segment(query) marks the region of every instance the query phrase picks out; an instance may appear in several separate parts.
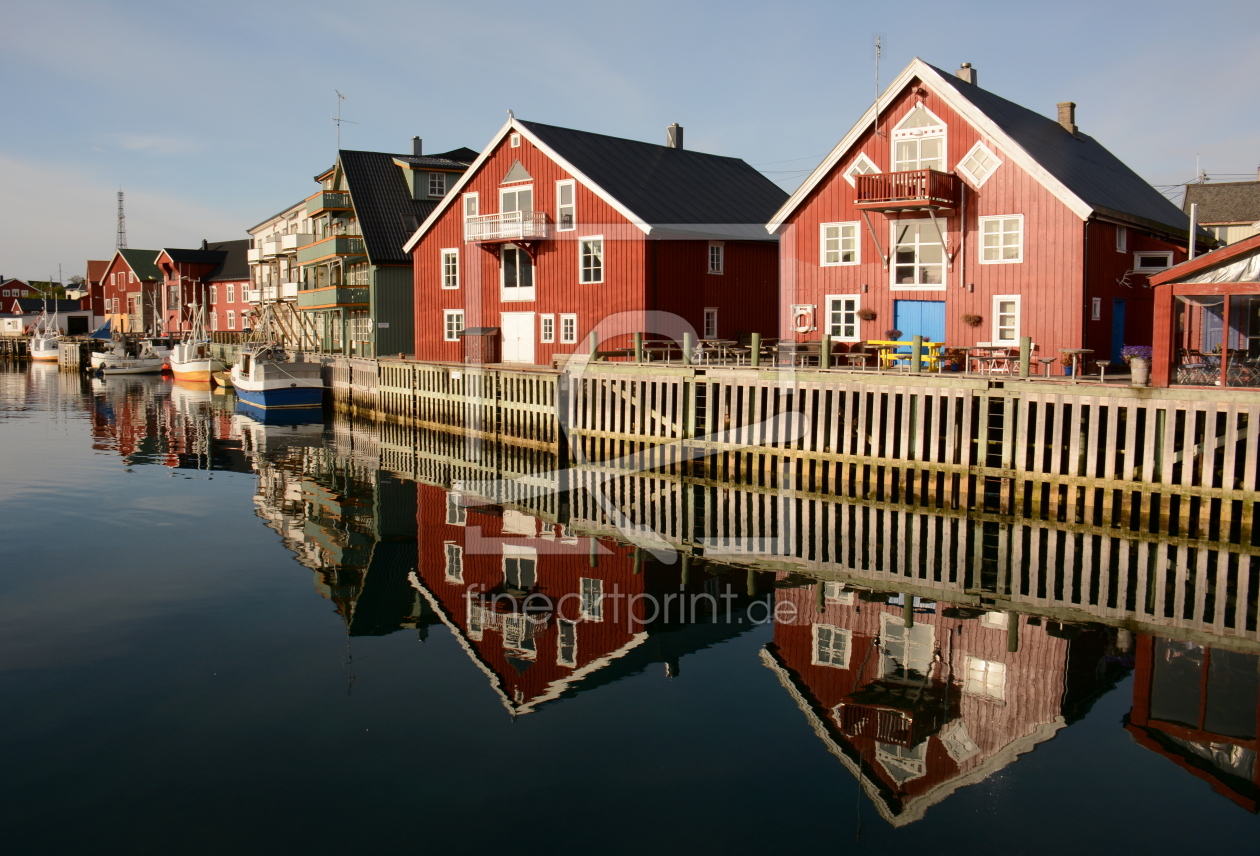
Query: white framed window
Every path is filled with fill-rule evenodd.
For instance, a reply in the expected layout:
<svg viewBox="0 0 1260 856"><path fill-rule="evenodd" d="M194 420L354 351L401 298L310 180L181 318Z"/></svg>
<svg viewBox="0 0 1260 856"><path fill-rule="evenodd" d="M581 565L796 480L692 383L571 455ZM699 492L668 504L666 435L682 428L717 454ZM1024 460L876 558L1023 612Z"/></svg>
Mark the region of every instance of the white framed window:
<svg viewBox="0 0 1260 856"><path fill-rule="evenodd" d="M540 342L545 343L555 343L555 315L551 314L544 314L539 316L540 320Z"/></svg>
<svg viewBox="0 0 1260 856"><path fill-rule="evenodd" d="M462 502L460 494L453 492L446 493L446 523L450 525L455 525L462 526L466 525L467 511Z"/></svg>
<svg viewBox="0 0 1260 856"><path fill-rule="evenodd" d="M1005 345L1018 344L1021 334L1021 297L1017 295L997 295L992 298L992 342L996 344L1000 343Z"/></svg>
<svg viewBox="0 0 1260 856"><path fill-rule="evenodd" d="M1006 630L1008 628L1009 620L1008 614L1004 612L988 611L981 618L981 625L987 628Z"/></svg>
<svg viewBox="0 0 1260 856"><path fill-rule="evenodd" d="M524 249L514 246L506 246L500 251L501 301L534 301L534 274L532 260Z"/></svg>
<svg viewBox="0 0 1260 856"><path fill-rule="evenodd" d="M570 231L576 229L575 180L563 180L556 183L556 200L557 206L556 231Z"/></svg>
<svg viewBox="0 0 1260 856"><path fill-rule="evenodd" d="M842 222L820 224L820 265L825 266L852 265L860 263L860 224L856 222Z"/></svg>
<svg viewBox="0 0 1260 856"><path fill-rule="evenodd" d="M111 288L116 285L115 279L116 275L114 272L109 275Z"/></svg>
<svg viewBox="0 0 1260 856"><path fill-rule="evenodd" d="M979 217L979 226L981 237L980 264L998 264L1021 263L1023 259L1023 215L1015 215Z"/></svg>
<svg viewBox="0 0 1260 856"><path fill-rule="evenodd" d="M429 172L428 195L431 197L441 197L446 195L446 181L447 177L445 173L437 172Z"/></svg>
<svg viewBox="0 0 1260 856"><path fill-rule="evenodd" d="M507 188L500 188L499 192L500 198L500 213L504 215L515 213L529 212L533 210L532 198L533 190L532 184Z"/></svg>
<svg viewBox="0 0 1260 856"><path fill-rule="evenodd" d="M444 310L444 341L451 342L456 342L460 340L460 334L464 328L464 310Z"/></svg>
<svg viewBox="0 0 1260 856"><path fill-rule="evenodd" d="M519 133L514 133L510 135L510 147L515 148L520 146L521 142L521 137Z"/></svg>
<svg viewBox="0 0 1260 856"><path fill-rule="evenodd" d="M703 338L708 339L714 339L718 337L718 307L705 307L703 317Z"/></svg>
<svg viewBox="0 0 1260 856"><path fill-rule="evenodd" d="M892 290L911 291L942 291L946 289L945 270L945 255L938 224L929 219L895 221L890 224L891 232L892 263L890 269Z"/></svg>
<svg viewBox="0 0 1260 856"><path fill-rule="evenodd" d="M1005 699L1005 681L1006 667L1004 663L986 660L968 655L966 667L967 671L964 687L964 692L989 698L1000 701Z"/></svg>
<svg viewBox="0 0 1260 856"><path fill-rule="evenodd" d="M854 605L855 600L855 595L853 591L846 590L844 583L832 581L824 583L824 597L826 601L848 606Z"/></svg>
<svg viewBox="0 0 1260 856"><path fill-rule="evenodd" d="M445 550L445 582L457 584L463 584L463 546L451 541L444 542Z"/></svg>
<svg viewBox="0 0 1260 856"><path fill-rule="evenodd" d="M710 242L708 256L708 273L713 274L720 275L724 273L724 243L720 242Z"/></svg>
<svg viewBox="0 0 1260 856"><path fill-rule="evenodd" d="M604 279L604 242L602 236L594 236L578 239L579 257L580 282L584 284L589 283L602 283Z"/></svg>
<svg viewBox="0 0 1260 856"><path fill-rule="evenodd" d="M879 173L880 171L874 162L863 153L858 155L851 166L845 171L844 176L846 180L851 186L855 186L856 182L856 176L868 174Z"/></svg>
<svg viewBox="0 0 1260 856"><path fill-rule="evenodd" d="M935 629L934 625L917 623L914 627L904 628L902 616L883 611L880 616L881 632L880 676L886 680L920 683L930 674L933 662Z"/></svg>
<svg viewBox="0 0 1260 856"><path fill-rule="evenodd" d="M227 316L227 330L236 330L236 312L233 310L228 310L226 314Z"/></svg>
<svg viewBox="0 0 1260 856"><path fill-rule="evenodd" d="M468 636L472 641L480 641L483 637L483 633L485 625L485 609L474 598L473 594L469 593L466 599L466 625Z"/></svg>
<svg viewBox="0 0 1260 856"><path fill-rule="evenodd" d="M583 620L592 621L602 621L603 580L598 578L591 578L581 577L580 582L580 615Z"/></svg>
<svg viewBox="0 0 1260 856"><path fill-rule="evenodd" d="M957 169L964 177L968 178L974 187L980 188L1003 162L982 142L978 141L958 165Z"/></svg>
<svg viewBox="0 0 1260 856"><path fill-rule="evenodd" d="M946 125L920 102L897 124L891 135L893 171L898 172L925 169L945 170L946 136Z"/></svg>
<svg viewBox="0 0 1260 856"><path fill-rule="evenodd" d="M211 285L209 288L209 303L213 305L217 304L217 286Z"/></svg>
<svg viewBox="0 0 1260 856"><path fill-rule="evenodd" d="M235 288L234 284L228 284L225 286L226 298L226 303L235 303Z"/></svg>
<svg viewBox="0 0 1260 856"><path fill-rule="evenodd" d="M1164 270L1172 266L1172 252L1164 251L1157 252L1135 252L1133 270L1142 273L1151 273Z"/></svg>
<svg viewBox="0 0 1260 856"><path fill-rule="evenodd" d="M1127 251L1127 228L1123 226L1116 226L1115 247L1117 252L1123 253Z"/></svg>
<svg viewBox="0 0 1260 856"><path fill-rule="evenodd" d="M825 299L827 317L825 322L827 331L833 340L846 341L860 341L859 319L857 314L861 307L860 295L828 295Z"/></svg>
<svg viewBox="0 0 1260 856"><path fill-rule="evenodd" d="M137 280L136 276L133 270L132 272L129 272L130 282L134 284Z"/></svg>
<svg viewBox="0 0 1260 856"><path fill-rule="evenodd" d="M812 651L812 664L840 668L849 668L851 631L826 624L813 624L812 629L813 642Z"/></svg>
<svg viewBox="0 0 1260 856"><path fill-rule="evenodd" d="M1098 297L1093 297L1091 300L1091 320L1096 321L1101 320L1102 299Z"/></svg>
<svg viewBox="0 0 1260 856"><path fill-rule="evenodd" d="M469 221L479 216L479 193L475 192L463 194L462 201L463 213L465 224L466 236Z"/></svg>
<svg viewBox="0 0 1260 856"><path fill-rule="evenodd" d="M441 249L441 289L459 289L459 250L454 248Z"/></svg>
<svg viewBox="0 0 1260 856"><path fill-rule="evenodd" d="M564 619L559 619L557 623L557 665L572 668L577 666L577 622Z"/></svg>
<svg viewBox="0 0 1260 856"><path fill-rule="evenodd" d="M560 314L561 334L561 343L566 344L576 344L578 339L577 314Z"/></svg>

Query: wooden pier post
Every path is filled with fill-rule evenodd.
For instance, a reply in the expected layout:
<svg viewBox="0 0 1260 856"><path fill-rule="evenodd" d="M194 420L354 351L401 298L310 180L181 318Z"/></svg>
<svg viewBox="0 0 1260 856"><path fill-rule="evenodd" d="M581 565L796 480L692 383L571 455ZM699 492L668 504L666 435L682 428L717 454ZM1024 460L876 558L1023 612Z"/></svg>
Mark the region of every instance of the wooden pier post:
<svg viewBox="0 0 1260 856"><path fill-rule="evenodd" d="M693 334L690 332L684 332L682 346L682 361L683 365L692 365Z"/></svg>
<svg viewBox="0 0 1260 856"><path fill-rule="evenodd" d="M1007 612L1007 653L1016 653L1019 649L1019 614L1014 612Z"/></svg>
<svg viewBox="0 0 1260 856"><path fill-rule="evenodd" d="M633 333L634 359L636 363L642 363L644 360L644 351L643 347L644 335L642 332Z"/></svg>
<svg viewBox="0 0 1260 856"><path fill-rule="evenodd" d="M832 350L833 346L831 334L823 334L820 343L820 368L830 368L832 364Z"/></svg>
<svg viewBox="0 0 1260 856"><path fill-rule="evenodd" d="M751 334L750 343L750 363L751 367L759 367L760 363L761 337L761 333L755 332Z"/></svg>
<svg viewBox="0 0 1260 856"><path fill-rule="evenodd" d="M911 350L910 371L913 373L922 373L923 339L923 335L914 335L912 338Z"/></svg>
<svg viewBox="0 0 1260 856"><path fill-rule="evenodd" d="M592 330L589 335L590 355L590 361L594 362L596 359L599 341L598 334L596 331Z"/></svg>
<svg viewBox="0 0 1260 856"><path fill-rule="evenodd" d="M911 629L914 625L914 614L913 610L914 596L908 593L901 593L904 599L903 608L903 626Z"/></svg>
<svg viewBox="0 0 1260 856"><path fill-rule="evenodd" d="M1025 336L1020 339L1019 373L1019 377L1026 378L1030 376L1030 370L1032 343L1031 337Z"/></svg>

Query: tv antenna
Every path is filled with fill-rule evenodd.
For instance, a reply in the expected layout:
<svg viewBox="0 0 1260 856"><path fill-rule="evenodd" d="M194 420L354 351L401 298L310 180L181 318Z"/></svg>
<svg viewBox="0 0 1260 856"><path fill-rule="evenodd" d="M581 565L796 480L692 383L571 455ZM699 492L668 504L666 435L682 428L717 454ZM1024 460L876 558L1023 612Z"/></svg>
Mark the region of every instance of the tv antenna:
<svg viewBox="0 0 1260 856"><path fill-rule="evenodd" d="M117 223L116 248L121 249L127 248L126 226L125 222L124 203L124 192L120 189L117 193Z"/></svg>
<svg viewBox="0 0 1260 856"><path fill-rule="evenodd" d="M339 90L333 89L337 97L337 114L331 120L337 127L337 148L340 152L341 142L340 138L341 132L341 127L343 123L356 124L360 123L350 120L346 120L341 117L341 106L343 101L346 100L346 96L339 92Z"/></svg>
<svg viewBox="0 0 1260 856"><path fill-rule="evenodd" d="M882 55L882 35L876 35L874 39L874 63L875 77L874 81L875 91L875 133L877 137L885 135L879 130L880 96L881 92L880 87L879 66Z"/></svg>

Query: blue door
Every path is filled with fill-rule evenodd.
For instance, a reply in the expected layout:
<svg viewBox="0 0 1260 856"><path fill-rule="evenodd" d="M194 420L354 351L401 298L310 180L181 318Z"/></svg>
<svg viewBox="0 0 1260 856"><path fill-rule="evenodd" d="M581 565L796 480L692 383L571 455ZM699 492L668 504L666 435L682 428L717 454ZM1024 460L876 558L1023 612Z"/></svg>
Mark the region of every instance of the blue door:
<svg viewBox="0 0 1260 856"><path fill-rule="evenodd" d="M1113 364L1118 364L1122 362L1122 349L1125 344L1124 340L1126 315L1126 299L1113 299L1111 343L1111 351L1110 358Z"/></svg>
<svg viewBox="0 0 1260 856"><path fill-rule="evenodd" d="M945 335L945 302L940 300L895 300L894 305L894 327L901 332L903 341L916 335L922 335L925 341L943 342Z"/></svg>

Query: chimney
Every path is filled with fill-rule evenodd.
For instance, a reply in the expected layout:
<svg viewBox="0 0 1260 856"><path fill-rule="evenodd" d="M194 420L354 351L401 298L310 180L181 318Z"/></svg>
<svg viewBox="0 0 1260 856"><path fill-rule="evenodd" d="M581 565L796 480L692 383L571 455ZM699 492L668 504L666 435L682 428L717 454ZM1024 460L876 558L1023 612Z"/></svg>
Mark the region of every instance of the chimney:
<svg viewBox="0 0 1260 856"><path fill-rule="evenodd" d="M201 248L204 252L204 250L208 250L208 243L207 239L203 239L201 243Z"/></svg>
<svg viewBox="0 0 1260 856"><path fill-rule="evenodd" d="M978 85L978 74L970 62L964 62L956 73L956 77L964 81L973 85Z"/></svg>
<svg viewBox="0 0 1260 856"><path fill-rule="evenodd" d="M1076 137L1078 129L1075 123L1075 113L1076 103L1070 102L1061 102L1057 104L1058 112L1058 123Z"/></svg>
<svg viewBox="0 0 1260 856"><path fill-rule="evenodd" d="M417 136L413 136L412 141L412 153L414 157L418 157L422 156L422 139Z"/></svg>
<svg viewBox="0 0 1260 856"><path fill-rule="evenodd" d="M672 148L683 149L683 128L678 123L674 123L667 127L667 140L666 145Z"/></svg>

